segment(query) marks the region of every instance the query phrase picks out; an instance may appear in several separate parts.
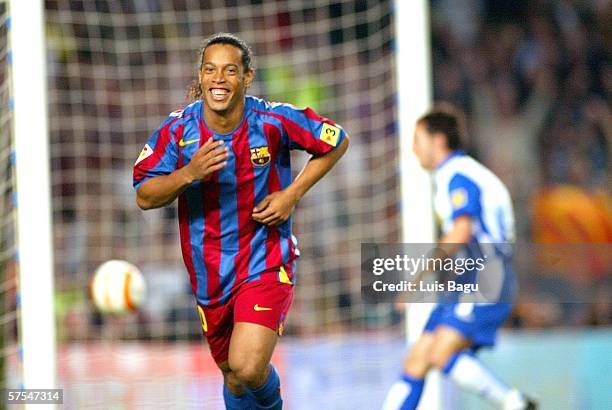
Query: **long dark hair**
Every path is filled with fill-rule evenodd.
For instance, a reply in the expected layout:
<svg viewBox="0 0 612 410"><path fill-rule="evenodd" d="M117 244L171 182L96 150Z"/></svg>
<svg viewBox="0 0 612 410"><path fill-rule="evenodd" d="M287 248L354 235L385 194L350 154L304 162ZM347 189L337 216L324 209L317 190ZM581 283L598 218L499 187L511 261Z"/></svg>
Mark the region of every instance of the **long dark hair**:
<svg viewBox="0 0 612 410"><path fill-rule="evenodd" d="M187 97L188 101L192 102L201 99L203 92L199 80L199 72L201 71L203 64L204 53L209 46L216 44L226 44L231 45L241 50L242 56L242 63L244 71L254 70L253 52L250 46L243 40L237 36L231 33L225 33L221 32L212 35L205 40L200 52L199 53L199 62L195 80L188 86Z"/></svg>

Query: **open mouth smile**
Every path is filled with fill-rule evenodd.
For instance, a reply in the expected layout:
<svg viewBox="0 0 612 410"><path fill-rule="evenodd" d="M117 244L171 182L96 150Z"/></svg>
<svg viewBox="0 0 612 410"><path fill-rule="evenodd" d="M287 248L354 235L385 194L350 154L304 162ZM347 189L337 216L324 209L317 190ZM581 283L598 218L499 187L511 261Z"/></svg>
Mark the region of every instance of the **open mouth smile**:
<svg viewBox="0 0 612 410"><path fill-rule="evenodd" d="M214 87L209 89L209 91L211 95L213 100L219 102L223 102L227 100L231 92L227 89L218 87Z"/></svg>

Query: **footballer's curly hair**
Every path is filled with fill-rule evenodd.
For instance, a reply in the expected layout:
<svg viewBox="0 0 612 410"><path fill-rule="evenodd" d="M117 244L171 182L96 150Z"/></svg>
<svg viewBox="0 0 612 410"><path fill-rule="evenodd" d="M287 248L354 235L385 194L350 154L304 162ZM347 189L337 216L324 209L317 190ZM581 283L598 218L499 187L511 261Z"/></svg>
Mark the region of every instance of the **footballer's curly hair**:
<svg viewBox="0 0 612 410"><path fill-rule="evenodd" d="M253 52L250 46L243 40L234 34L230 33L219 32L210 36L205 40L200 52L199 53L199 58L198 71L196 74L196 80L193 81L188 88L188 101L196 101L202 97L202 90L198 79L198 75L202 68L204 61L204 53L209 46L216 44L224 44L231 45L239 49L242 54L241 60L244 72L255 70Z"/></svg>
<svg viewBox="0 0 612 410"><path fill-rule="evenodd" d="M418 119L416 122L425 126L429 134L441 133L446 137L448 149L455 150L463 148L463 142L465 134L465 122L463 114L456 108L452 105L447 103L437 103L432 110Z"/></svg>

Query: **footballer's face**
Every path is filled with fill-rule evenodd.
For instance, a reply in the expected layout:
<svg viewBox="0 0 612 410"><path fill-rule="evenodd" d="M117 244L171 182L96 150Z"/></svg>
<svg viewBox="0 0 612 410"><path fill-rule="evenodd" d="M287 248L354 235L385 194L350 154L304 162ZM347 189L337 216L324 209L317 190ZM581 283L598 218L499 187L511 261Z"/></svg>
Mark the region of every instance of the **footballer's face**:
<svg viewBox="0 0 612 410"><path fill-rule="evenodd" d="M413 150L420 163L423 168L430 170L435 169L435 149L434 138L429 133L426 126L422 122L418 122L415 127L413 143Z"/></svg>
<svg viewBox="0 0 612 410"><path fill-rule="evenodd" d="M219 114L223 115L230 112L244 102L246 93L246 89L250 86L253 79L253 70L245 70L242 64L242 51L238 48L232 45L226 44L214 44L206 48L203 57L202 67L199 74L200 85L202 90L202 94L206 107Z"/></svg>

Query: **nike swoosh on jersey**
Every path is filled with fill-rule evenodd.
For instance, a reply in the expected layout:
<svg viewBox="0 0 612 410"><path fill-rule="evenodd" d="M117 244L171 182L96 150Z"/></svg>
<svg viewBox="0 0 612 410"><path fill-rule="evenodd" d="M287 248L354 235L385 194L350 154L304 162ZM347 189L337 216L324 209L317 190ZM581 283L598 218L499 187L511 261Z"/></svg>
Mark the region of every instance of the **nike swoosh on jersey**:
<svg viewBox="0 0 612 410"><path fill-rule="evenodd" d="M266 307L261 307L257 304L255 304L253 308L256 311L268 311L272 310L272 308Z"/></svg>
<svg viewBox="0 0 612 410"><path fill-rule="evenodd" d="M186 145L191 144L197 142L199 142L199 139L196 139L184 141L182 138L180 141L179 139L179 146L182 147Z"/></svg>

